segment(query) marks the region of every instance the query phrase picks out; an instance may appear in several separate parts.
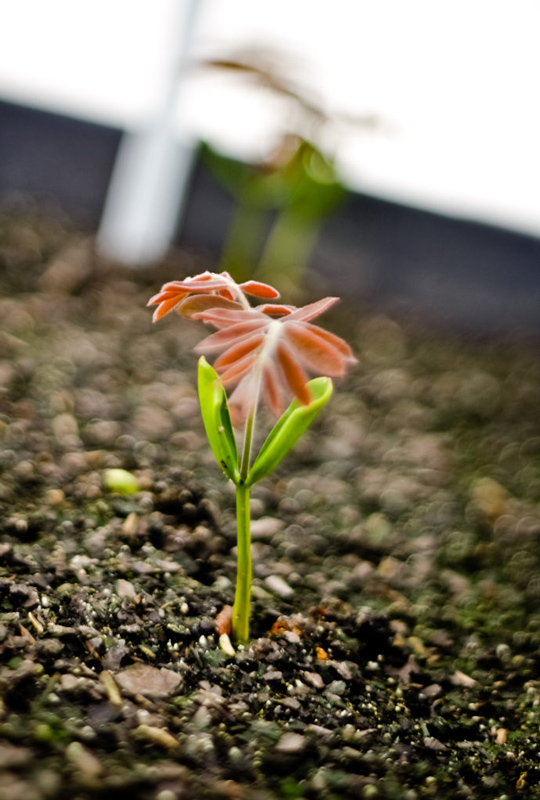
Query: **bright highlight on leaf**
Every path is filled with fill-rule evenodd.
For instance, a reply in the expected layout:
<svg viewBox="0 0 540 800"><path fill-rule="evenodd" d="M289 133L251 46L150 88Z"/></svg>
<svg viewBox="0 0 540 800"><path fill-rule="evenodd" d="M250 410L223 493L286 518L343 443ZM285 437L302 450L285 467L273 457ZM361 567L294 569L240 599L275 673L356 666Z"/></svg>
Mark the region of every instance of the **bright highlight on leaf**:
<svg viewBox="0 0 540 800"><path fill-rule="evenodd" d="M327 297L301 308L288 305L264 303L253 308L245 295L267 300L278 299L279 293L272 286L251 280L238 285L227 272L219 274L206 272L185 280L166 283L147 305L157 305L154 322L175 309L186 318L202 321L216 329L195 348L199 352L198 387L202 416L209 443L219 466L236 487L237 501L238 565L236 593L232 614L232 637L235 642L247 642L249 638L251 575L249 488L271 473L294 446L325 405L334 390L330 376L342 376L356 360L348 344L342 339L310 322L337 302L336 297ZM278 418L252 464L252 450L258 406L264 400ZM238 451L233 423L243 422L244 430L241 456ZM213 367L206 360L206 354L217 354ZM229 387L234 388L228 400L226 391ZM309 381L309 373L321 376Z"/></svg>

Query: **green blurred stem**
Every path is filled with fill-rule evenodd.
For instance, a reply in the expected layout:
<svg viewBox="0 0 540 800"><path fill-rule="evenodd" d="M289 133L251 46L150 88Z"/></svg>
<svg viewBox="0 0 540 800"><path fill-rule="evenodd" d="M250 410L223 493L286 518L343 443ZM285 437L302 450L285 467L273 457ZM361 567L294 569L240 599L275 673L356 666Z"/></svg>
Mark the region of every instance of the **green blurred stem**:
<svg viewBox="0 0 540 800"><path fill-rule="evenodd" d="M239 201L234 211L223 248L220 267L220 271L229 271L237 282L241 282L251 277L255 268L261 247L264 232L265 216L261 210L244 201Z"/></svg>
<svg viewBox="0 0 540 800"><path fill-rule="evenodd" d="M308 260L315 243L320 225L320 218L300 215L294 209L286 208L277 217L266 242L259 264L257 272L257 277L262 279L285 280L295 288L300 286Z"/></svg>

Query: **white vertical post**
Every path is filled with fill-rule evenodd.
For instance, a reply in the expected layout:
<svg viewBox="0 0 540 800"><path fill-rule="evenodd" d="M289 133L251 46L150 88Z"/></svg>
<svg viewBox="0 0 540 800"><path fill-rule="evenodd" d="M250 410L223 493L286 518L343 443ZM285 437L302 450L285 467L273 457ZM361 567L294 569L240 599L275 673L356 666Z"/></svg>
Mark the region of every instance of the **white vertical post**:
<svg viewBox="0 0 540 800"><path fill-rule="evenodd" d="M180 28L176 44L177 48L164 84L161 105L155 116L143 130L125 132L119 148L110 183L98 235L98 247L103 254L120 262L134 266L147 264L157 260L165 254L173 237L183 206L195 154L196 142L185 133L176 131L175 118L182 79L187 63L197 18L202 5L202 0L178 0L180 15Z"/></svg>

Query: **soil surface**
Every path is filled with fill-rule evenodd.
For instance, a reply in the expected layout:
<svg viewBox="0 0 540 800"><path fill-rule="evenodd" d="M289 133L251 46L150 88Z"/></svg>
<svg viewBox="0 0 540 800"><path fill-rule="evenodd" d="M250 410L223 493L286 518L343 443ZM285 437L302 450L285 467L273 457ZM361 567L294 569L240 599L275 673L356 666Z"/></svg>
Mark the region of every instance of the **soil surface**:
<svg viewBox="0 0 540 800"><path fill-rule="evenodd" d="M314 426L275 474L253 489L254 614L252 643L230 655L219 646L215 617L233 598L235 575L234 493L214 462L203 433L195 390L196 359L191 350L204 331L176 317L152 326L146 300L164 282L204 269L192 255L181 255L150 273L116 270L96 259L92 241L55 221L20 215L0 217L0 800L197 800L491 798L540 797L540 431L540 366L537 353L521 344L466 343L446 334L425 334L397 319L342 306L324 322L351 342L361 364L340 386ZM138 481L135 493L116 494L109 469L125 469Z"/></svg>

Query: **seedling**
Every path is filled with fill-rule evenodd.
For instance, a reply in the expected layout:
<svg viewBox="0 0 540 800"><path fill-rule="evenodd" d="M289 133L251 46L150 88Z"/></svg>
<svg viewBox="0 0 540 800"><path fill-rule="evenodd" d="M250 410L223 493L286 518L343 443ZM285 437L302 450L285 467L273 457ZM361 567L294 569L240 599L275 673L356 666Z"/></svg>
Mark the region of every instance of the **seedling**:
<svg viewBox="0 0 540 800"><path fill-rule="evenodd" d="M173 310L190 319L201 320L217 329L201 341L195 350L199 353L198 386L202 417L209 442L219 466L236 487L238 569L236 591L232 616L232 640L238 644L249 641L250 604L252 573L249 500L251 487L274 470L296 443L331 396L333 388L331 377L341 376L356 359L345 341L310 322L332 306L339 298L328 297L300 308L272 302L251 307L247 295L266 300L276 300L280 295L272 286L253 280L237 284L227 272L215 273L206 272L185 280L166 283L147 305L158 305L152 320L157 321ZM265 401L277 420L256 456L252 459L258 409L261 401ZM238 449L234 427L243 427L242 447ZM219 354L212 367L204 355ZM324 375L310 380L308 373ZM227 398L228 388L234 389Z"/></svg>

